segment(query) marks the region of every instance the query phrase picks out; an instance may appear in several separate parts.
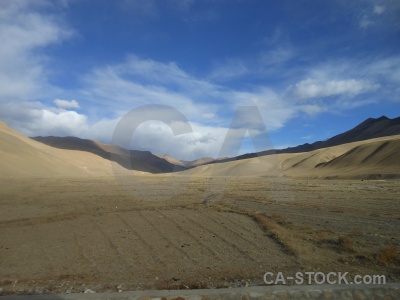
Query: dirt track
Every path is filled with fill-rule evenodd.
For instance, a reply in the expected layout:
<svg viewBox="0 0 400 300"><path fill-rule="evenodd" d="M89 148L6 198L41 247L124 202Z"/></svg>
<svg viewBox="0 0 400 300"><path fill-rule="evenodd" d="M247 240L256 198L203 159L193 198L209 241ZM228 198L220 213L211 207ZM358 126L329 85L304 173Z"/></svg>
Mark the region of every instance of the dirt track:
<svg viewBox="0 0 400 300"><path fill-rule="evenodd" d="M266 271L292 273L299 271L347 271L351 274L386 274L389 280L400 280L399 256L400 234L400 205L398 201L399 181L360 181L299 180L258 178L240 178L174 177L153 176L140 178L134 182L118 181L112 178L3 179L0 184L0 286L7 292L79 292L89 287L97 291L120 290L216 287L255 285L262 284L262 276Z"/></svg>

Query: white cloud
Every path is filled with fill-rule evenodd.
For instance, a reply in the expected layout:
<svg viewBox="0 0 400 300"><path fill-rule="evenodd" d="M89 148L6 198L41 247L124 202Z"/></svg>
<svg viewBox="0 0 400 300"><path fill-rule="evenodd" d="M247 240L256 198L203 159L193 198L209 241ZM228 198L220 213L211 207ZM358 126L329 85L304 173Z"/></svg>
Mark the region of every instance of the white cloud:
<svg viewBox="0 0 400 300"><path fill-rule="evenodd" d="M14 1L0 1L0 39L2 44L0 48L0 118L7 122L13 127L27 135L64 135L75 134L86 127L87 117L72 111L56 109L42 104L36 99L52 97L59 89L48 82L49 70L47 66L47 58L42 50L48 46L60 43L72 35L72 31L64 26L60 20L48 12L54 3L45 0L41 1L31 1L18 0ZM77 108L78 103L73 101L55 100L61 108ZM42 13L42 8L46 8L48 13Z"/></svg>
<svg viewBox="0 0 400 300"><path fill-rule="evenodd" d="M206 119L210 119L215 118L216 115L213 113L205 113L201 116Z"/></svg>
<svg viewBox="0 0 400 300"><path fill-rule="evenodd" d="M194 122L190 122L193 132L174 136L170 127L159 121L147 121L138 126L133 135L125 137L126 144L130 144L130 149L150 151L157 154L167 154L178 159L189 160L193 160L202 157L218 157L220 153L222 144L224 141L228 128L222 127L209 126ZM121 118L114 119L103 119L89 126L85 123L81 123L80 125L75 127L75 135L84 138L88 138L107 143L111 141L117 124ZM241 129L234 130L233 138L228 144L233 147L227 152L234 155L238 144L243 135Z"/></svg>
<svg viewBox="0 0 400 300"><path fill-rule="evenodd" d="M375 5L374 8L374 13L379 15L384 13L386 11L386 7L381 5Z"/></svg>
<svg viewBox="0 0 400 300"><path fill-rule="evenodd" d="M265 88L261 88L255 91L249 92L236 91L234 90L227 93L227 97L232 103L235 108L242 106L256 106L260 112L267 130L276 130L283 127L290 119L294 117L298 108L294 105L284 100L278 93L271 89ZM252 115L248 115L243 117L242 123L245 127L251 124L253 125L254 120Z"/></svg>
<svg viewBox="0 0 400 300"><path fill-rule="evenodd" d="M160 122L144 122L135 132L132 139L132 148L142 150L149 150L154 153L171 155L180 159L189 160L193 160L201 157L210 156L217 157L219 153L222 143L227 131L227 128L217 128L203 125L196 123L191 123L193 133L185 134L174 136L170 128L166 125Z"/></svg>
<svg viewBox="0 0 400 300"><path fill-rule="evenodd" d="M143 147L159 153L161 149L171 155L175 153L179 157L186 159L199 158L195 155L216 156L216 150L222 142L225 133L232 120L231 119L238 106L258 106L268 131L280 128L300 110L290 103L286 103L277 93L270 89L260 88L245 92L225 87L191 76L178 67L175 63L163 63L146 59L141 59L136 56L131 56L123 63L95 69L85 77L86 88L82 92L82 97L100 105L110 113L115 112L115 118L120 117L129 110L142 105L153 104L160 104L167 105L182 112L195 127L195 132L184 137L176 137L174 143L171 138L166 139L166 128L143 125L146 130L138 130L139 144ZM104 122L91 126L92 134L96 131L96 135L101 141L110 140L110 131L104 131L109 137L101 137ZM240 122L245 128L250 125L254 127L253 121L254 116L249 115L243 116ZM254 132L256 136L263 132ZM111 120L105 123L110 124ZM213 100L214 104L209 103Z"/></svg>
<svg viewBox="0 0 400 300"><path fill-rule="evenodd" d="M297 54L293 47L286 45L276 45L278 46L268 47L264 50L254 57L245 59L241 58L231 58L215 63L213 68L208 77L210 80L218 82L225 82L238 79L244 79L249 76L253 77L263 77L270 76L274 78L287 71L282 68L292 59L296 57Z"/></svg>
<svg viewBox="0 0 400 300"><path fill-rule="evenodd" d="M210 134L214 137L218 135L230 125L231 119L237 107L254 105L259 109L267 130L276 130L284 127L287 122L302 113L314 115L333 109L338 110L348 109L371 103L370 99L362 100L356 98L360 95L366 95L378 89L380 82L377 77L377 71L378 67L374 67L375 72L367 71L367 67L364 62L359 66L353 61L330 62L304 70L305 77L285 90L281 91L264 87L255 87L250 90L238 90L193 77L182 70L174 63L163 63L151 60L144 60L132 55L126 62L119 64L96 69L86 76L86 87L84 91L85 98L100 104L104 107L111 104L110 111L118 112L114 117L118 117L129 110L138 106L148 104L164 104L180 110L190 121L198 125L201 134L196 138L191 137L187 139L179 138L172 145L180 150L170 149L167 143L155 143L156 139L161 139L165 132L159 128L153 133L154 127L147 127L147 142L144 133L141 138L142 142L156 152L168 150L182 157L192 157L193 153L200 153L192 146L197 145L205 156L214 156L216 141L212 142ZM294 97L306 100L330 97L331 101L327 104L320 101L309 103L292 101ZM240 124L245 129L250 123L253 127L253 115L243 115ZM380 72L386 76L396 73L388 70L390 63L379 63ZM208 106L212 98L215 104ZM103 130L98 130L100 137ZM263 132L256 132L255 135L259 135ZM352 77L344 79L346 75ZM218 114L218 118L212 117Z"/></svg>
<svg viewBox="0 0 400 300"><path fill-rule="evenodd" d="M312 104L308 104L306 105L302 105L298 106L298 109L302 111L308 115L315 115L322 112L326 111L326 108L321 106L321 105Z"/></svg>
<svg viewBox="0 0 400 300"><path fill-rule="evenodd" d="M69 111L55 112L45 109L39 110L40 118L33 123L32 132L39 132L43 135L61 135L65 136L70 135L79 135L79 131L86 131L88 127L87 122L87 117L74 111Z"/></svg>
<svg viewBox="0 0 400 300"><path fill-rule="evenodd" d="M362 66L360 72L370 77L375 77L385 82L393 84L398 85L400 84L400 55L394 56L381 59L376 59L369 63Z"/></svg>
<svg viewBox="0 0 400 300"><path fill-rule="evenodd" d="M249 73L249 71L248 67L242 60L234 59L230 59L225 62L221 64L218 64L214 69L209 76L210 80L223 81L230 80L238 78L243 76Z"/></svg>
<svg viewBox="0 0 400 300"><path fill-rule="evenodd" d="M399 16L400 6L400 2L397 0L383 0L379 1L369 0L364 1L359 1L357 10L355 11L359 19L359 27L364 29L372 27L377 30L387 31L388 30L393 31L400 28ZM362 12L360 15L360 10Z"/></svg>
<svg viewBox="0 0 400 300"><path fill-rule="evenodd" d="M71 31L63 27L50 15L45 15L38 12L41 6L46 4L46 1L20 1L2 1L0 5L0 39L2 44L0 48L0 101L35 99L47 95L55 91L55 88L48 83L45 65L45 57L38 54L37 50L52 44L56 44L67 38L71 35Z"/></svg>
<svg viewBox="0 0 400 300"><path fill-rule="evenodd" d="M318 98L322 98L331 96L346 95L353 96L373 90L379 87L379 85L365 80L348 79L346 80L327 80L327 81L308 78L299 82L294 85L293 90L293 96L302 99Z"/></svg>
<svg viewBox="0 0 400 300"><path fill-rule="evenodd" d="M74 111L62 110L54 109L50 107L46 107L38 102L16 102L14 103L0 104L0 119L4 120L12 127L28 136L33 136L40 135L45 136L49 135L62 136L69 136L67 135L80 136L88 129L88 121L87 116L78 113Z"/></svg>
<svg viewBox="0 0 400 300"><path fill-rule="evenodd" d="M194 132L185 134L174 136L170 128L161 122L155 122L153 121L144 123L138 127L133 136L131 145L132 149L149 150L154 153L161 154L167 154L182 160L193 160L202 157L212 157L217 158L237 155L241 145L242 140L245 136L245 131L242 129L231 129L231 135L229 140L225 140L229 129L225 127L217 127L207 126L197 123L192 122L191 126ZM246 148L247 152L254 151L252 147ZM224 142L229 147L222 149Z"/></svg>
<svg viewBox="0 0 400 300"><path fill-rule="evenodd" d="M170 106L179 110L187 116L194 116L202 111L201 104L196 104L184 93L178 93L167 88L162 85L158 85L141 83L128 79L126 75L122 73L118 74L111 70L100 70L96 71L86 78L87 87L82 92L85 98L94 103L102 103L104 109L107 109L109 113L121 112L125 112L139 106L150 104L161 104Z"/></svg>
<svg viewBox="0 0 400 300"><path fill-rule="evenodd" d="M268 66L285 63L286 62L293 58L296 54L294 50L290 47L284 47L280 46L268 51L266 51L262 53L260 61L264 66Z"/></svg>
<svg viewBox="0 0 400 300"><path fill-rule="evenodd" d="M57 106L57 107L65 109L72 108L80 108L79 103L75 100L66 100L56 99L53 101Z"/></svg>
<svg viewBox="0 0 400 300"><path fill-rule="evenodd" d="M360 20L359 25L362 28L366 28L371 26L375 23L370 19L370 17L366 15L363 15Z"/></svg>

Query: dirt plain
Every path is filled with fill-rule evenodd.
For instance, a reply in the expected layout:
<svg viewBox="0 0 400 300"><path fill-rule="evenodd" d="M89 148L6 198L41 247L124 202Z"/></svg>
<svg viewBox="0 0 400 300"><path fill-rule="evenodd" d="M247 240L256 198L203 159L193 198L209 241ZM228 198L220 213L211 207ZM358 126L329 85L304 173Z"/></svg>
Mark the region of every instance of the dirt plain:
<svg viewBox="0 0 400 300"><path fill-rule="evenodd" d="M399 180L335 180L256 177L180 176L152 175L124 177L105 176L101 177L5 178L0 181L0 284L4 294L68 293L83 292L87 287L97 292L125 290L205 288L263 285L263 274L268 271L288 275L298 272L329 272L334 271L349 272L351 277L357 274L386 275L388 281L400 281L400 225Z"/></svg>

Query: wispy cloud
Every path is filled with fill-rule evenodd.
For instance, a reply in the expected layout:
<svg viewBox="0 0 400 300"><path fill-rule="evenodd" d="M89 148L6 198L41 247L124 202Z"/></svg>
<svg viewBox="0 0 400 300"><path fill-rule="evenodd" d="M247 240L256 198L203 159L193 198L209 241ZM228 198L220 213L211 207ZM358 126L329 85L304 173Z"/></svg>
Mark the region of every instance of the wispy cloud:
<svg viewBox="0 0 400 300"><path fill-rule="evenodd" d="M333 96L344 95L353 96L373 90L377 89L379 85L368 81L362 80L351 79L343 80L330 80L326 81L315 79L308 78L299 82L294 85L293 90L293 96L301 99L320 98L328 97Z"/></svg>
<svg viewBox="0 0 400 300"><path fill-rule="evenodd" d="M244 61L239 59L229 59L222 63L218 63L209 76L210 81L211 80L220 81L228 81L234 79L240 78L248 74L250 71L248 67Z"/></svg>
<svg viewBox="0 0 400 300"><path fill-rule="evenodd" d="M362 28L367 28L373 25L374 23L368 15L363 15L360 20L359 25Z"/></svg>
<svg viewBox="0 0 400 300"><path fill-rule="evenodd" d="M77 108L79 103L72 101L56 100L55 102L62 110L44 105L40 100L52 97L63 90L50 83L50 70L48 66L48 58L40 51L51 45L59 44L72 36L74 31L62 24L59 18L49 13L41 13L42 9L48 9L52 7L52 3L47 1L1 1L0 6L0 39L2 43L0 50L0 118L27 135L39 134L74 134L86 126L87 117L74 111L65 110L65 108Z"/></svg>
<svg viewBox="0 0 400 300"><path fill-rule="evenodd" d="M371 27L380 27L384 30L386 28L390 26L392 29L400 27L400 22L398 16L400 9L400 2L396 0L383 0L378 4L372 0L359 1L359 9L363 11L359 20L359 26L364 29Z"/></svg>
<svg viewBox="0 0 400 300"><path fill-rule="evenodd" d="M211 105L206 102L211 98L216 97L219 92L218 87L206 81L195 78L189 75L182 70L174 63L163 63L147 59L140 59L136 56L131 55L125 62L116 65L96 68L84 77L85 88L81 92L84 98L88 101L94 103L100 103L111 108L115 112L126 111L141 105L152 104L162 104L171 106L180 110L187 116L195 120L203 114L215 113L219 105Z"/></svg>
<svg viewBox="0 0 400 300"><path fill-rule="evenodd" d="M313 136L312 135L308 135L306 136L300 137L305 140L310 140Z"/></svg>
<svg viewBox="0 0 400 300"><path fill-rule="evenodd" d="M382 5L375 5L373 10L375 14L379 14L378 15L382 14L386 11L386 7Z"/></svg>
<svg viewBox="0 0 400 300"><path fill-rule="evenodd" d="M210 80L218 82L226 82L244 80L247 78L277 77L281 77L287 72L283 69L287 67L291 60L295 58L298 54L292 46L277 44L277 45L264 49L253 57L247 58L230 58L214 63L214 67L208 76Z"/></svg>
<svg viewBox="0 0 400 300"><path fill-rule="evenodd" d="M53 102L55 103L57 107L65 109L72 108L76 108L74 109L80 108L79 103L75 100L69 100L55 99Z"/></svg>
<svg viewBox="0 0 400 300"><path fill-rule="evenodd" d="M51 15L44 15L37 11L42 7L46 5L46 1L33 2L27 1L2 1L0 5L0 39L2 42L0 49L0 101L11 100L25 100L31 98L37 98L54 92L55 88L48 83L48 74L46 68L46 58L38 50L54 44L59 43L68 38L72 35L72 31L64 27Z"/></svg>

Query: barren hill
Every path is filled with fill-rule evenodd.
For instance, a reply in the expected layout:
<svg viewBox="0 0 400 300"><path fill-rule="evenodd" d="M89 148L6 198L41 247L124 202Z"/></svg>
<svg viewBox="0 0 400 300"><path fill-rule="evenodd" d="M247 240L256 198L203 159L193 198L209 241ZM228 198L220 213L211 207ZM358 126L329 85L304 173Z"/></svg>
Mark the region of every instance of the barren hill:
<svg viewBox="0 0 400 300"><path fill-rule="evenodd" d="M73 150L86 151L97 155L105 159L113 161L118 163L128 170L133 170L154 173L167 173L184 170L186 168L174 161L170 160L154 155L149 151L127 150L117 146L103 144L98 142L87 139L82 139L75 137L59 137L49 136L47 137L33 137L32 139L55 148Z"/></svg>
<svg viewBox="0 0 400 300"><path fill-rule="evenodd" d="M185 168L190 168L206 164L210 162L212 162L216 161L216 159L211 157L205 157L198 159L190 161L179 160L170 156L166 155L159 155L155 154L159 157L162 158L175 165L184 167Z"/></svg>
<svg viewBox="0 0 400 300"><path fill-rule="evenodd" d="M109 175L116 174L109 160L119 162L118 170L125 174L132 174L138 171L153 173L162 173L175 171L179 168L184 169L187 162L182 162L182 166L177 166L170 162L180 163L168 157L169 162L165 159L144 151L130 151L114 146L102 144L94 141L71 138L60 138L52 137L36 139L44 139L46 143L74 150L58 149L31 139L11 129L4 123L0 122L0 176L33 176L48 177L60 175L66 176ZM279 176L302 177L352 177L367 178L400 177L400 135L394 135L349 143L298 153L281 153L199 166L178 173L182 175L215 176ZM381 121L367 121L359 125L359 133L367 128L371 132L379 132Z"/></svg>
<svg viewBox="0 0 400 300"><path fill-rule="evenodd" d="M302 153L284 153L273 155L269 155L214 164L205 165L187 171L181 172L194 175L207 176L260 176L273 177L280 176L299 177L342 178L346 177L357 178L389 178L400 177L400 135L399 135L354 142L332 147L324 148Z"/></svg>
<svg viewBox="0 0 400 300"><path fill-rule="evenodd" d="M73 151L56 149L33 140L11 129L4 123L0 121L0 176L36 176L40 177L65 176L79 176L112 174L112 168L109 162L93 154L81 151Z"/></svg>

